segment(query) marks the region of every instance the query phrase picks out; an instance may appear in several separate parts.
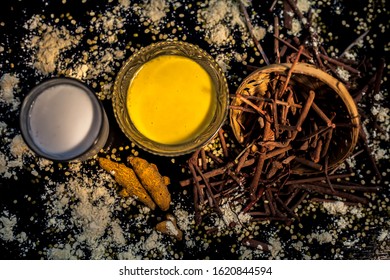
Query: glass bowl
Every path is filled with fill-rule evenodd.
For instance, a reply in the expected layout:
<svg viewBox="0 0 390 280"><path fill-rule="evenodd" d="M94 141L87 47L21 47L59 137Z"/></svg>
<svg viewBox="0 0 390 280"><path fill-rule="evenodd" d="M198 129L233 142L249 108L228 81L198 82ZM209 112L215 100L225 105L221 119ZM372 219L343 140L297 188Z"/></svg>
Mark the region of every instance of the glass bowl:
<svg viewBox="0 0 390 280"><path fill-rule="evenodd" d="M189 153L203 146L213 138L227 117L229 98L227 81L220 67L210 55L196 45L178 41L165 41L163 42L155 43L143 48L131 56L124 64L120 70L115 81L112 99L114 114L121 129L126 136L139 147L151 153L164 156L177 156ZM215 92L215 105L211 114L211 120L193 137L179 143L169 144L157 142L148 138L137 129L129 114L127 106L128 89L137 73L145 64L153 59L165 55L173 55L180 56L191 59L200 65L209 75Z"/></svg>

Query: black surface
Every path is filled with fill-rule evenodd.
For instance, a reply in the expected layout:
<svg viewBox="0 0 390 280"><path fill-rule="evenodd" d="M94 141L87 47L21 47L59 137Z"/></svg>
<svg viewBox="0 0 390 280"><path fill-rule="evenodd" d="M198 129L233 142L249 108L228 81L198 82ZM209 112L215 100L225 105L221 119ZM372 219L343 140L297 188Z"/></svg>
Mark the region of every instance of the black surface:
<svg viewBox="0 0 390 280"><path fill-rule="evenodd" d="M45 14L48 18L52 13L56 17L69 12L79 25L86 24L90 17L85 16L88 10L103 11L111 5L105 2L96 0L83 3L79 0L67 0L65 4L57 4L61 1L15 1L7 0L2 2L0 10L0 22L5 22L5 26L0 26L0 45L7 46L13 51L0 53L1 64L0 77L4 73L22 73L23 79L19 85L22 97L31 88L46 77L36 73L32 68L26 65L29 54L21 48L21 42L28 32L22 25L34 14ZM68 233L46 234L43 230L45 211L40 204L44 190L42 184L31 184L30 181L35 178L30 173L26 164L26 168L18 173L19 180L0 178L0 210L7 209L10 213L14 213L19 219L16 231L22 230L28 233L29 238L40 241L36 248L25 253L18 244L0 241L0 259L37 259L43 256L38 252L59 239L65 239ZM357 36L351 29L344 27L340 22L345 19L353 23L353 16L349 15L349 11L353 10L358 12L358 16L363 17L365 13L364 9L369 1L360 0L358 1L337 1L321 14L323 23L336 36L340 36L337 41L325 42L325 46L330 45L335 45L341 50L345 49ZM209 257L219 259L234 259L238 257L237 253L231 253L231 244L239 244L236 236L215 237L210 236L211 242L208 249L197 248L193 250L186 249L183 243L177 242L172 245L181 252L184 259L193 259ZM176 159L176 164L172 164L169 158L163 158L140 151L140 155L157 164L162 174L169 176L177 187L172 190L174 197L180 195L182 191L177 183L180 179L189 177L181 174L182 165L189 158L185 156ZM383 45L388 44L388 34L382 34L378 31L380 23L388 24L388 15L384 12L371 23L372 32L380 35L373 39L376 48L367 47L362 49L360 57L366 56L372 59L372 64L377 65L379 59L386 56ZM116 44L125 44L131 41L133 46L139 47L148 45L154 41L150 34L143 34L144 27L135 20L130 22L125 26L129 33L117 35L119 39ZM171 13L168 17L177 18L179 13L186 13L185 17L181 18L183 29L182 34L187 34L187 41L198 45L208 51L212 49L205 41L198 38L197 33L193 31L197 17L186 10L182 7ZM382 229L373 227L366 238L362 238L357 245L367 243L367 248L363 249L355 247L342 249L345 253L343 258L373 258L377 245L374 240ZM303 235L311 233L313 229L320 228L327 229L331 228L331 218L318 212L316 219L311 215L301 217L300 223L305 227L299 232ZM110 120L110 137L108 145L115 147L129 144L114 119L110 100L103 103ZM253 5L250 9L256 10L260 15L263 21L273 22L273 15L281 13L279 7L273 13L267 12L272 1L253 1ZM230 89L233 93L239 83L237 77L245 78L244 66L238 63L233 63L228 77ZM289 248L292 242L289 230L283 228L278 232L284 245L286 258L303 258L300 254ZM312 255L319 254L319 258L330 259L334 258L333 246L318 244L314 241L310 249ZM0 121L6 122L8 126L18 130L18 112L1 111ZM265 50L269 55L273 53L273 40L270 35L262 44ZM279 228L280 224L272 223L266 230L270 232ZM341 6L343 11L342 15L336 15L333 8L337 6ZM384 193L378 195L384 197L389 195L389 186L383 185ZM376 211L374 215L388 219L388 213ZM59 180L63 174L60 171L48 174ZM152 221L163 214L157 212L152 216ZM204 237L204 230L198 229L197 235ZM136 29L140 35L136 38L132 36ZM347 231L340 238L347 237L351 234ZM357 231L363 231L364 225L358 226ZM265 241L268 237L267 231L263 233ZM387 167L382 163L381 170L385 171ZM33 222L29 221L31 216L37 217ZM368 158L359 158L363 163ZM126 58L132 54L128 50ZM124 156L128 155L129 151L123 152ZM31 201L26 201L26 197L31 197ZM187 202L191 206L191 196ZM237 43L238 51L242 47ZM249 49L248 53L253 53L253 49ZM79 48L71 51L80 52ZM299 221L293 224L298 227ZM240 34L235 34L238 40ZM192 1L183 1L187 3Z"/></svg>

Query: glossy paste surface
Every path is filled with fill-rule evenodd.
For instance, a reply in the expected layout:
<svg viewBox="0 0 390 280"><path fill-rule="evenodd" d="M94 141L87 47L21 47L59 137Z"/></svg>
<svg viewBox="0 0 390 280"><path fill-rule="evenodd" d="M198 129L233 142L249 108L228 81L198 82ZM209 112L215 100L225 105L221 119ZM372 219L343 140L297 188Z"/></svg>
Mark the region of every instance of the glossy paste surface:
<svg viewBox="0 0 390 280"><path fill-rule="evenodd" d="M155 58L146 63L142 67L136 74L129 86L127 98L127 108L132 121L139 132L149 139L162 144L178 144L189 141L197 137L210 122L215 111L216 97L215 89L210 76L204 68L196 62L186 57L175 55L164 55Z"/></svg>

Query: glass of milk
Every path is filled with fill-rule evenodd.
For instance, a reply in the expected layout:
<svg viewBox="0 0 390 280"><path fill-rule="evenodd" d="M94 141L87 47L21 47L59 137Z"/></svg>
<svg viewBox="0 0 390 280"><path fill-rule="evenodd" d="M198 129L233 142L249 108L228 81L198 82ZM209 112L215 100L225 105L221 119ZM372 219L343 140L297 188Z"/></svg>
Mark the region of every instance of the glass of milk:
<svg viewBox="0 0 390 280"><path fill-rule="evenodd" d="M101 148L103 148L107 140L109 132L109 126L107 117L103 107L93 91L81 82L71 78L53 78L40 84L32 89L23 101L21 109L20 118L21 131L24 139L29 147L37 154L48 159L58 161L71 161L75 160L82 161L87 159L97 154Z"/></svg>

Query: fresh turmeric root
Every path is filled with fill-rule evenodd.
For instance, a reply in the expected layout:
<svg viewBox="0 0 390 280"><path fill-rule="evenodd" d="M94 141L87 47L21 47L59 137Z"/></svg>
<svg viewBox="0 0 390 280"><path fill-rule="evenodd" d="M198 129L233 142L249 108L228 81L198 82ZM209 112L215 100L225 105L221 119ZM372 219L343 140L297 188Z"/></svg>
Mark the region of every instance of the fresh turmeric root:
<svg viewBox="0 0 390 280"><path fill-rule="evenodd" d="M161 210L165 211L169 209L171 200L171 196L168 190L167 186L170 182L169 178L161 176L158 170L156 165L150 163L143 159L138 157L134 157L130 156L127 160L132 166L136 174L144 187L148 192L151 196L154 201Z"/></svg>
<svg viewBox="0 0 390 280"><path fill-rule="evenodd" d="M135 173L132 169L123 164L117 163L105 158L99 158L99 163L102 168L114 176L116 182L123 187L121 194L123 197L129 196L133 197L143 203L152 210L156 209L156 205L152 199L143 186L142 186Z"/></svg>

